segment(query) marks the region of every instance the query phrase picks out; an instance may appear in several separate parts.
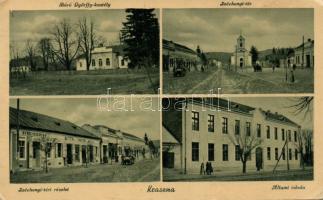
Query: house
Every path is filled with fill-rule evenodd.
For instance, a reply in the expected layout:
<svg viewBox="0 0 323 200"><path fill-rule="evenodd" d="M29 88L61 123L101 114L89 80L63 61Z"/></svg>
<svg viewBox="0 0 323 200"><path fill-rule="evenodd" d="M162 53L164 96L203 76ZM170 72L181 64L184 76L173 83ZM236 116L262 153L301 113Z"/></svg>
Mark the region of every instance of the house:
<svg viewBox="0 0 323 200"><path fill-rule="evenodd" d="M237 43L235 47L235 52L233 52L231 58L231 62L230 62L232 66L238 66L242 69L246 67L251 66L252 64L251 56L248 50L246 49L245 44L245 38L240 34L238 38L237 39Z"/></svg>
<svg viewBox="0 0 323 200"><path fill-rule="evenodd" d="M295 60L296 67L305 68L313 68L314 66L314 40L308 39L308 40L295 48L294 47L295 56L294 60Z"/></svg>
<svg viewBox="0 0 323 200"><path fill-rule="evenodd" d="M125 58L124 47L124 45L106 46L102 46L101 44L100 46L93 49L91 53L92 53L92 56L90 65L89 70L111 69L117 69L128 68L128 66L129 60ZM87 70L85 55L83 54L76 58L76 70L78 71L82 71Z"/></svg>
<svg viewBox="0 0 323 200"><path fill-rule="evenodd" d="M19 117L17 109L10 107L10 124L9 129L10 151L10 171L29 170L35 170L45 168L45 162L46 156L48 167L54 168L68 166L75 166L84 164L99 163L100 159L99 149L100 143L100 138L94 135L73 123L53 117L25 110L19 110ZM45 150L46 148L50 148L46 155Z"/></svg>
<svg viewBox="0 0 323 200"><path fill-rule="evenodd" d="M163 40L163 70L166 71L172 72L174 68L182 64L186 67L188 71L196 70L199 60L197 52L185 46L175 42L164 39Z"/></svg>
<svg viewBox="0 0 323 200"><path fill-rule="evenodd" d="M283 115L259 108L255 108L224 99L216 98L194 98L190 99L172 99L168 110L163 111L163 167L179 169L184 173L195 174L200 172L200 167L202 163L211 162L215 171L241 171L242 167L240 155L242 146L237 142L237 138L242 138L251 139L255 142L259 142L259 145L255 146L248 157L247 166L247 171L256 171L259 164L260 170L273 170L277 163L277 169L286 169L288 163L291 169L299 168L300 160L297 145L298 138L301 128L300 126ZM177 105L176 109L171 105ZM249 147L249 143L244 145Z"/></svg>

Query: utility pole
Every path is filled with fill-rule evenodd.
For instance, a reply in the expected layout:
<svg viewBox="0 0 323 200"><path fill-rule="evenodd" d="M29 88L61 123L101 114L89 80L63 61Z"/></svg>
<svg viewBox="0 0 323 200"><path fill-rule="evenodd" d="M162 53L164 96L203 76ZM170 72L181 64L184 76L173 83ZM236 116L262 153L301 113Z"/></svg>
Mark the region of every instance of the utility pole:
<svg viewBox="0 0 323 200"><path fill-rule="evenodd" d="M16 124L17 122L16 128L17 133L16 136L17 134L16 143L16 167L19 166L19 138L20 124L19 120L20 114L20 100L18 97L17 102L17 120Z"/></svg>
<svg viewBox="0 0 323 200"><path fill-rule="evenodd" d="M286 143L287 151L286 149L287 153L287 168L288 172L290 170L289 161L289 156L290 156L289 152L290 154L288 146L288 141L290 137L290 133L288 132L286 139Z"/></svg>
<svg viewBox="0 0 323 200"><path fill-rule="evenodd" d="M237 59L238 61L237 54L237 50L238 52L237 47L237 45L235 45L235 50L236 48L235 55L235 72L237 72Z"/></svg>
<svg viewBox="0 0 323 200"><path fill-rule="evenodd" d="M303 34L302 41L302 70L304 67L304 36Z"/></svg>

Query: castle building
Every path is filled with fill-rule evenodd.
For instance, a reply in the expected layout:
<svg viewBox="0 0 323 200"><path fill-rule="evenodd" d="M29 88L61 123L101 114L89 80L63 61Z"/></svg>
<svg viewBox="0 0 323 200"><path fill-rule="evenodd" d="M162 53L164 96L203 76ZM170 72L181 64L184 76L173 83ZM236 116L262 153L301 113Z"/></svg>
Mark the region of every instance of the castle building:
<svg viewBox="0 0 323 200"><path fill-rule="evenodd" d="M163 111L163 168L175 168L185 173L192 174L200 173L200 168L202 163L211 162L215 172L216 173L223 171L242 171L241 152L243 148L251 149L246 166L247 171L282 169L287 169L287 165L291 169L300 168L300 157L297 146L301 127L297 124L283 115L259 108L256 108L218 98L195 98L191 99L171 99L170 109ZM169 102L164 99L163 104ZM173 105L177 106L175 110Z"/></svg>
<svg viewBox="0 0 323 200"><path fill-rule="evenodd" d="M252 61L251 56L248 50L246 49L245 44L245 38L240 34L238 38L237 39L237 43L235 47L235 51L232 54L231 58L231 62L230 62L232 66L237 66L241 69L246 68L244 67L250 66L252 65Z"/></svg>

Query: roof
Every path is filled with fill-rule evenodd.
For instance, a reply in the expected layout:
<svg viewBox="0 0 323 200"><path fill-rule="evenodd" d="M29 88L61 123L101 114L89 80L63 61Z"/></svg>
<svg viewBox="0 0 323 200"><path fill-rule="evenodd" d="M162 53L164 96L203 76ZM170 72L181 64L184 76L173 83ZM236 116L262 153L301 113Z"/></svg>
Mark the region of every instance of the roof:
<svg viewBox="0 0 323 200"><path fill-rule="evenodd" d="M291 120L285 116L281 114L277 113L273 113L269 111L265 111L261 109L260 108L261 113L265 116L266 120L271 120L275 121L289 124L295 126L299 127L301 125L299 125Z"/></svg>
<svg viewBox="0 0 323 200"><path fill-rule="evenodd" d="M66 134L75 136L99 139L99 137L80 127L75 124L68 121L45 115L37 113L31 111L23 110L19 109L19 126L23 128L32 129L51 132ZM17 126L17 109L12 107L10 107L9 113L10 121L10 126Z"/></svg>
<svg viewBox="0 0 323 200"><path fill-rule="evenodd" d="M162 134L163 140L162 138L163 143L179 144L178 140L172 135L174 134L170 134L172 133L163 125Z"/></svg>
<svg viewBox="0 0 323 200"><path fill-rule="evenodd" d="M305 48L308 47L314 47L314 40L312 40L308 39L308 40L304 42L304 46ZM294 48L297 49L303 48L303 43L298 46Z"/></svg>
<svg viewBox="0 0 323 200"><path fill-rule="evenodd" d="M193 54L198 54L195 51L185 46L178 43L175 43L175 42L164 39L163 40L163 48L168 48L174 50L182 51Z"/></svg>
<svg viewBox="0 0 323 200"><path fill-rule="evenodd" d="M227 99L217 98L195 98L192 100L191 101L195 103L200 104L204 103L206 105L217 107L228 110L229 107L231 111L239 112L240 113L251 114L250 112L254 110L255 110L255 108L232 101L228 101Z"/></svg>

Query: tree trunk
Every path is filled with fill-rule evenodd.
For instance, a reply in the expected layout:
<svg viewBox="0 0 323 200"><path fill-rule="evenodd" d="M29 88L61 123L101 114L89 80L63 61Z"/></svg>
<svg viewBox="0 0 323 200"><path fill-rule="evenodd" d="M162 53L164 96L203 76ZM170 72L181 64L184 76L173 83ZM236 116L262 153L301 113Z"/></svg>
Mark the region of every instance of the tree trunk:
<svg viewBox="0 0 323 200"><path fill-rule="evenodd" d="M242 172L245 173L246 173L246 161L244 161L243 164Z"/></svg>

